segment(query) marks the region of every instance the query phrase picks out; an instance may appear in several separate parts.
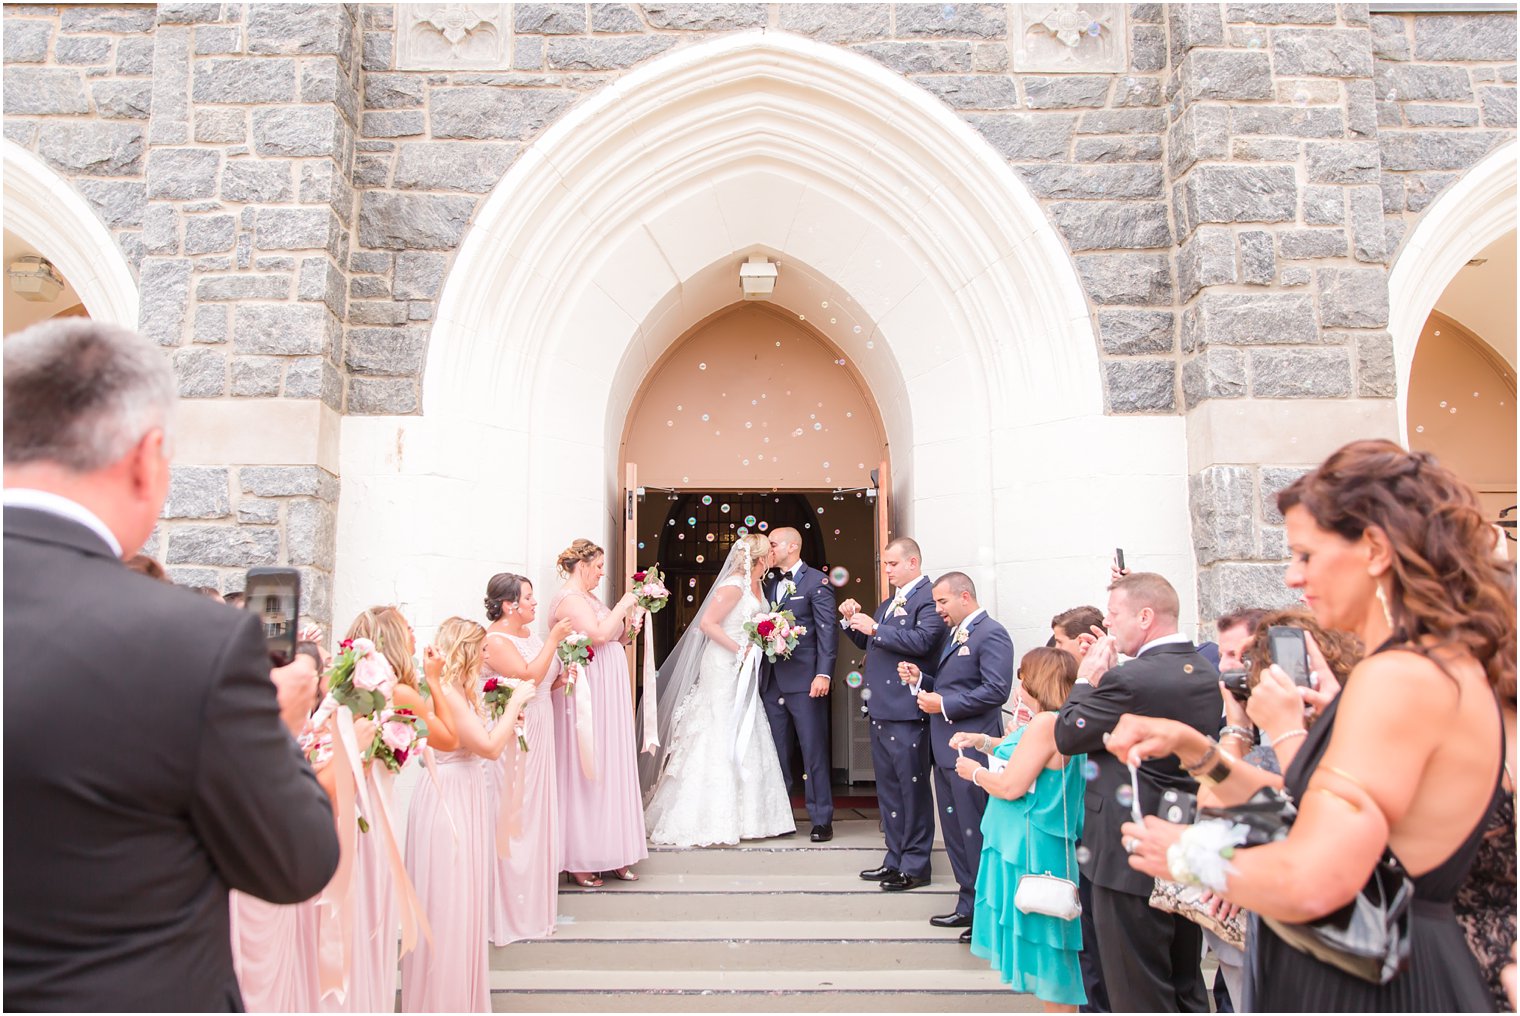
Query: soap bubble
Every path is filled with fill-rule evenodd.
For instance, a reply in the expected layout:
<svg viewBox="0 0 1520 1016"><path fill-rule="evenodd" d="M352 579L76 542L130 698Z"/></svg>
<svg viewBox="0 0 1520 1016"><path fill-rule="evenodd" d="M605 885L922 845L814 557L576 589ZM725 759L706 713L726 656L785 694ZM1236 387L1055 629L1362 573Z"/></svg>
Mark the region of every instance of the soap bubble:
<svg viewBox="0 0 1520 1016"><path fill-rule="evenodd" d="M861 673L857 671L850 671L846 676L846 684L852 688L859 688L863 681L863 677Z"/></svg>
<svg viewBox="0 0 1520 1016"><path fill-rule="evenodd" d="M830 583L836 587L842 587L848 583L850 576L848 570L842 566L837 566L830 571Z"/></svg>
<svg viewBox="0 0 1520 1016"><path fill-rule="evenodd" d="M676 525L676 520L672 519L668 519L667 523L670 527Z"/></svg>
<svg viewBox="0 0 1520 1016"><path fill-rule="evenodd" d="M820 515L824 514L825 510L821 505L817 510L817 513Z"/></svg>
<svg viewBox="0 0 1520 1016"><path fill-rule="evenodd" d="M1440 407L1442 408L1446 408L1448 404L1448 402L1444 400L1440 402Z"/></svg>
<svg viewBox="0 0 1520 1016"><path fill-rule="evenodd" d="M714 542L716 538L712 532L708 532L705 537L707 542Z"/></svg>
<svg viewBox="0 0 1520 1016"><path fill-rule="evenodd" d="M1423 433L1425 429L1423 425L1416 426L1416 433Z"/></svg>
<svg viewBox="0 0 1520 1016"><path fill-rule="evenodd" d="M745 525L751 527L756 526L756 517L753 515L747 515L744 520Z"/></svg>
<svg viewBox="0 0 1520 1016"><path fill-rule="evenodd" d="M749 528L741 526L737 530L737 535L741 537L749 535Z"/></svg>
<svg viewBox="0 0 1520 1016"><path fill-rule="evenodd" d="M1075 726L1080 729L1085 728L1086 724L1086 720L1082 717L1078 717L1075 721Z"/></svg>
<svg viewBox="0 0 1520 1016"><path fill-rule="evenodd" d="M834 535L838 536L841 535L841 530L837 528L834 531Z"/></svg>
<svg viewBox="0 0 1520 1016"><path fill-rule="evenodd" d="M945 809L947 813L953 813L953 805L947 805Z"/></svg>
<svg viewBox="0 0 1520 1016"><path fill-rule="evenodd" d="M706 362L701 362L698 366L699 370L705 371L707 368Z"/></svg>
<svg viewBox="0 0 1520 1016"><path fill-rule="evenodd" d="M804 432L802 428L796 428L792 433L792 437L798 437L803 436Z"/></svg>
<svg viewBox="0 0 1520 1016"><path fill-rule="evenodd" d="M713 503L713 499L711 495L704 495L701 499L701 503L705 506L709 506Z"/></svg>
<svg viewBox="0 0 1520 1016"><path fill-rule="evenodd" d="M1085 846L1079 846L1075 850L1076 859L1079 864L1085 864L1091 859L1091 851Z"/></svg>
<svg viewBox="0 0 1520 1016"><path fill-rule="evenodd" d="M1084 779L1090 782L1098 777L1099 773L1099 767L1096 761L1088 760L1083 764L1083 773Z"/></svg>
<svg viewBox="0 0 1520 1016"><path fill-rule="evenodd" d="M667 427L673 427L673 420L669 419L667 419Z"/></svg>
<svg viewBox="0 0 1520 1016"><path fill-rule="evenodd" d="M697 521L694 516L689 516L686 523L690 526L695 526Z"/></svg>
<svg viewBox="0 0 1520 1016"><path fill-rule="evenodd" d="M704 413L701 418L703 422L708 422L710 419L710 414Z"/></svg>
<svg viewBox="0 0 1520 1016"><path fill-rule="evenodd" d="M816 431L822 431L822 422L815 422L813 425L813 429Z"/></svg>
<svg viewBox="0 0 1520 1016"><path fill-rule="evenodd" d="M778 697L777 701L778 705L784 705L784 697Z"/></svg>
<svg viewBox="0 0 1520 1016"><path fill-rule="evenodd" d="M867 701L871 698L872 693L869 688L865 688L861 690L861 696L862 700Z"/></svg>
<svg viewBox="0 0 1520 1016"><path fill-rule="evenodd" d="M642 541L640 541L637 546L641 550L645 549L645 543Z"/></svg>
<svg viewBox="0 0 1520 1016"><path fill-rule="evenodd" d="M725 503L720 505L720 512L724 513L728 513L730 509L729 504Z"/></svg>
<svg viewBox="0 0 1520 1016"><path fill-rule="evenodd" d="M874 340L868 340L866 343L866 347L869 351L874 349Z"/></svg>
<svg viewBox="0 0 1520 1016"><path fill-rule="evenodd" d="M685 537L684 531L683 533L678 533L678 539L684 541Z"/></svg>
<svg viewBox="0 0 1520 1016"><path fill-rule="evenodd" d="M688 580L688 585L693 588L696 586L697 582L696 578L694 576Z"/></svg>
<svg viewBox="0 0 1520 1016"><path fill-rule="evenodd" d="M765 532L769 527L768 522L762 520L758 525L758 527L761 532Z"/></svg>
<svg viewBox="0 0 1520 1016"><path fill-rule="evenodd" d="M853 328L853 332L857 334L861 333L862 329L860 325L856 324ZM869 349L869 342L868 347Z"/></svg>
<svg viewBox="0 0 1520 1016"><path fill-rule="evenodd" d="M694 596L689 594L686 598L686 602L690 603L694 602Z"/></svg>
<svg viewBox="0 0 1520 1016"><path fill-rule="evenodd" d="M1121 807L1128 808L1133 804L1134 798L1133 788L1127 784L1122 784L1116 789L1115 798Z"/></svg>

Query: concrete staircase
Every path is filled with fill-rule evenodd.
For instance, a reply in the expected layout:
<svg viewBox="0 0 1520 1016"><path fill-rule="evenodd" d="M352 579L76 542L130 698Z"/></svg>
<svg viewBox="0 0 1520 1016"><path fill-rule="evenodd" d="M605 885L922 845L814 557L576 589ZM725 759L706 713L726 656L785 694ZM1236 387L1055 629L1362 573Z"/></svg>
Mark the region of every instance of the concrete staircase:
<svg viewBox="0 0 1520 1016"><path fill-rule="evenodd" d="M804 817L797 836L701 850L653 848L636 884L611 880L600 890L561 887L559 928L553 938L491 950L493 1004L496 1011L1033 1011L1041 1009L1033 996L1012 994L984 962L957 941L958 931L931 928L927 917L953 910L955 890L943 847L936 845L932 885L907 893L886 893L858 878L857 871L880 864L883 843L874 817L857 812L839 816L831 844L810 844Z"/></svg>

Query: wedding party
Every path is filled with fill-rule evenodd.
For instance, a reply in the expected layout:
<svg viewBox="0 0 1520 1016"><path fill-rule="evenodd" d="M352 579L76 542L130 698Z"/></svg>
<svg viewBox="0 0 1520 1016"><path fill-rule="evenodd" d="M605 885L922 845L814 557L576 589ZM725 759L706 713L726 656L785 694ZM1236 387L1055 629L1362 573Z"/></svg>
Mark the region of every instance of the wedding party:
<svg viewBox="0 0 1520 1016"><path fill-rule="evenodd" d="M8 3L0 14L4 299L5 1007L49 1011L460 1012L1040 1012L1515 1011L1517 179L1514 6L1356 3L218 3Z"/></svg>

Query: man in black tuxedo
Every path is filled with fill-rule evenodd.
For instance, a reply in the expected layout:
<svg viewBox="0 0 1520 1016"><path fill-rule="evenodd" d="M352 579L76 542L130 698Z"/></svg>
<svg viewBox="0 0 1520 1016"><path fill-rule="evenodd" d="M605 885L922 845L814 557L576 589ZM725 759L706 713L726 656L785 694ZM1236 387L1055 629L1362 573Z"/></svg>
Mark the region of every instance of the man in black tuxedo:
<svg viewBox="0 0 1520 1016"><path fill-rule="evenodd" d="M228 890L234 888L275 903L296 903L321 891L338 863L332 808L290 733L314 706L317 670L305 657L273 674L258 618L125 569L121 557L136 554L156 523L169 484L169 418L177 395L174 375L162 353L131 332L81 318L55 319L6 339L4 346L4 811L6 819L4 1005L12 1010L240 1011L242 1001L229 947Z"/></svg>
<svg viewBox="0 0 1520 1016"><path fill-rule="evenodd" d="M882 865L859 873L864 880L879 882L883 890L900 892L929 884L934 822L927 723L915 700L917 689L899 679L899 663L917 665L925 675L933 675L945 626L935 609L930 586L921 569L921 551L916 541L900 536L882 550L882 566L895 591L870 615L852 598L839 606L847 636L866 653L864 692L871 720L872 759L886 847Z"/></svg>
<svg viewBox="0 0 1520 1016"><path fill-rule="evenodd" d="M1109 631L1096 640L1082 661L1076 685L1060 713L1055 737L1058 750L1067 755L1086 753L1099 772L1087 787L1083 843L1090 852L1084 871L1093 883L1092 898L1105 986L1115 1012L1207 1012L1209 1008L1199 966L1203 939L1197 924L1148 906L1154 880L1130 867L1119 827L1131 818L1131 808L1120 802L1120 788L1130 784L1128 768L1104 750L1103 738L1125 713L1176 719L1212 736L1220 730L1222 713L1217 671L1178 630L1179 601L1172 585L1159 574L1140 572L1123 575L1111 584L1105 623ZM1172 789L1196 794L1197 782L1182 769L1176 756L1145 761L1139 771L1139 804L1143 813L1157 814L1162 792ZM1115 667L1118 652L1135 658Z"/></svg>
<svg viewBox="0 0 1520 1016"><path fill-rule="evenodd" d="M762 664L761 693L787 788L795 788L791 763L793 730L800 745L804 764L805 801L812 825L810 837L813 842L831 841L833 809L828 697L837 653L838 632L834 625L835 597L827 576L800 560L801 536L794 528L782 527L772 530L769 541L777 564L767 580L765 594L776 610L789 610L806 629L790 657Z"/></svg>
<svg viewBox="0 0 1520 1016"><path fill-rule="evenodd" d="M962 572L950 572L938 579L931 590L938 614L948 628L939 650L932 691L919 691L918 708L928 715L934 767L934 782L943 840L960 890L954 912L929 919L934 926L966 928L961 938L968 943L975 904L976 878L982 851L981 820L989 798L985 790L955 775L958 754L949 741L955 732L979 733L998 740L1003 736L1001 711L1012 692L1014 646L1006 629L979 606L973 581ZM899 670L904 681L918 682L919 667L904 662ZM981 765L988 763L985 754L968 748L967 753Z"/></svg>

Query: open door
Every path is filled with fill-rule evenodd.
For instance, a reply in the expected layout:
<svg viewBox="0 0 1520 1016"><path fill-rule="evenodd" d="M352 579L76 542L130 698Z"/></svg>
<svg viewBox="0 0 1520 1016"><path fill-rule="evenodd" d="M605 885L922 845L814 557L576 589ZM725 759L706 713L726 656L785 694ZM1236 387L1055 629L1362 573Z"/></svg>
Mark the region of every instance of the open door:
<svg viewBox="0 0 1520 1016"><path fill-rule="evenodd" d="M889 463L882 459L877 470L872 471L871 476L875 489L876 512L875 516L877 580L878 584L878 599L885 599L889 585L881 559L881 551L894 535L890 528L890 502L891 483Z"/></svg>
<svg viewBox="0 0 1520 1016"><path fill-rule="evenodd" d="M621 577L623 585L612 598L617 600L632 583L632 577L638 570L637 550L638 546L638 527L637 511L638 505L637 466L631 462L626 465L622 502L622 562ZM637 670L636 639L626 647L631 696L636 702L639 676Z"/></svg>

